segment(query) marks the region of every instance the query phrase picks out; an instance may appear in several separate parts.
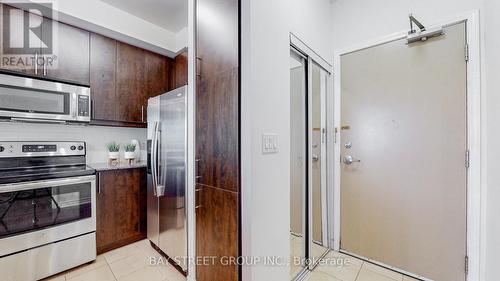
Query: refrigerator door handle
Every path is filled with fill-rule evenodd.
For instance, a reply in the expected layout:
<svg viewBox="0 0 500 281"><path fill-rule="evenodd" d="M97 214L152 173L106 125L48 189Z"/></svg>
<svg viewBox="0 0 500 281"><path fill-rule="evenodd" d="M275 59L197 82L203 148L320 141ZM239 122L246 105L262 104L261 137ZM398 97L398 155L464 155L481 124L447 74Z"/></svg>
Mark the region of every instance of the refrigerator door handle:
<svg viewBox="0 0 500 281"><path fill-rule="evenodd" d="M157 134L156 134L158 123L156 120L153 124L152 148L151 150L152 154L151 159L151 170L152 174L153 192L153 196L157 196L156 190L157 188L157 170L158 172L157 165L157 147L158 149L157 142Z"/></svg>
<svg viewBox="0 0 500 281"><path fill-rule="evenodd" d="M156 196L159 197L164 196L165 189L165 185L160 181L160 170L159 159L158 159L161 152L161 150L159 154L158 152L158 148L155 151L155 180L156 184L155 186L156 192ZM156 122L155 133L154 132L156 143L156 147L162 147L161 146L161 138L160 140L161 134L159 129L160 127L160 122ZM163 167L166 171L166 163L163 163L164 167Z"/></svg>

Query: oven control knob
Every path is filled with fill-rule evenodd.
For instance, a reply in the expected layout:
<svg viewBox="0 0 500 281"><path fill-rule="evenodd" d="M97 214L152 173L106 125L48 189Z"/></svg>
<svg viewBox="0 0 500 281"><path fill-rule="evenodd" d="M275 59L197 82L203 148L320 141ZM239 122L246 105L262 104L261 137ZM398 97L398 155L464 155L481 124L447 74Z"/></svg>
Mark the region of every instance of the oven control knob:
<svg viewBox="0 0 500 281"><path fill-rule="evenodd" d="M3 152L5 149L3 146L0 146L0 152Z"/></svg>
<svg viewBox="0 0 500 281"><path fill-rule="evenodd" d="M76 150L76 145L75 147L74 145L69 148L72 150Z"/></svg>
<svg viewBox="0 0 500 281"><path fill-rule="evenodd" d="M78 150L80 150L80 151L84 149L84 148L81 144L79 147L78 145Z"/></svg>

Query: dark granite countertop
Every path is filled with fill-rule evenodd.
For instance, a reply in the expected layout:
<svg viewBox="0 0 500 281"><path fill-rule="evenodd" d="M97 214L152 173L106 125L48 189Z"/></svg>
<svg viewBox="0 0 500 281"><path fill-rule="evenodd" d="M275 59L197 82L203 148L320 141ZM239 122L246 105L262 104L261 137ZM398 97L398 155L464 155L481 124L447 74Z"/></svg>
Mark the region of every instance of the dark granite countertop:
<svg viewBox="0 0 500 281"><path fill-rule="evenodd" d="M127 161L123 160L118 164L116 165L111 165L107 163L90 163L87 165L93 168L97 171L117 170L124 169L128 169L143 168L147 167L147 163L146 161L134 162L130 164Z"/></svg>

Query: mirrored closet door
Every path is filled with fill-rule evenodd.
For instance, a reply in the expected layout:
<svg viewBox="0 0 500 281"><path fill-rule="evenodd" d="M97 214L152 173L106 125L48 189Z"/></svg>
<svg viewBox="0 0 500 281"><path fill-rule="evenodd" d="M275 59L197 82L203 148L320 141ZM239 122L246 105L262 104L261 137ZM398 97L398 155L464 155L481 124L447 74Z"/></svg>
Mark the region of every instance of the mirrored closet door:
<svg viewBox="0 0 500 281"><path fill-rule="evenodd" d="M305 264L301 263L306 259L306 205L306 188L307 184L306 169L307 165L306 152L307 149L305 141L307 136L306 131L306 124L307 72L307 60L294 50L290 51L290 118L291 130L290 181L290 252L291 258L290 267L292 280L305 269Z"/></svg>
<svg viewBox="0 0 500 281"><path fill-rule="evenodd" d="M300 279L302 273L315 267L320 258L328 252L327 202L326 167L326 99L330 74L303 53L291 47L290 56L290 137L291 141L290 160L290 226L291 280Z"/></svg>
<svg viewBox="0 0 500 281"><path fill-rule="evenodd" d="M319 260L328 250L327 203L327 193L326 174L327 170L326 151L326 97L328 86L329 73L309 58L308 112L308 151L310 151L308 159L309 185L308 183L309 205L308 209L309 233L309 257L310 259L309 268L313 269Z"/></svg>

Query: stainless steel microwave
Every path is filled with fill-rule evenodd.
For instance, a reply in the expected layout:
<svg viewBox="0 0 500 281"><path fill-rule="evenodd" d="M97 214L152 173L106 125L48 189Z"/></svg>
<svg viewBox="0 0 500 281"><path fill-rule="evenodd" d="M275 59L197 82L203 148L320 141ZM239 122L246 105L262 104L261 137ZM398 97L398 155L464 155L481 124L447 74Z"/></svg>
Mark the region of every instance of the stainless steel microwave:
<svg viewBox="0 0 500 281"><path fill-rule="evenodd" d="M0 74L0 118L8 118L14 121L51 122L90 122L91 112L91 96L89 87L78 86L57 82L53 82L4 74Z"/></svg>

